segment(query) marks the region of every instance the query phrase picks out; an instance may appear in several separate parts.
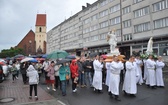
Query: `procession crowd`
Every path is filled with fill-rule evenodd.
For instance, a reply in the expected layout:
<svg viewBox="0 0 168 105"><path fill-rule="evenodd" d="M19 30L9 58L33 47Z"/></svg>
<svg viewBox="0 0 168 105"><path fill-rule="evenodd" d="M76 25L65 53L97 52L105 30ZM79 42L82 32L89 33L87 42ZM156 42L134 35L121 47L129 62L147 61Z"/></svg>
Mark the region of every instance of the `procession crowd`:
<svg viewBox="0 0 168 105"><path fill-rule="evenodd" d="M77 92L77 87L86 88L84 87L89 87L93 88L94 91L98 93L102 93L103 87L102 85L104 84L108 87L108 91L109 95L117 101L121 101L119 97L119 85L123 85L122 88L123 93L128 96L135 97L136 97L137 91L137 85L140 84L138 85L146 84L149 88L154 89L156 89L156 87L164 87L164 85L162 73L162 69L165 65L163 61L161 56L159 56L157 60L153 59L153 55L149 55L148 59L140 59L140 57L131 56L128 61L124 62L120 61L119 60L117 56L113 56L112 61L110 62L104 62L104 61L103 57L96 54L93 58L79 57L69 62L63 62L59 63L59 60L54 61L48 60L43 61L45 62L40 62L36 63L32 62L24 62L20 64L17 62L13 62L13 65L11 69L13 79L13 83L17 79L18 75L18 71L19 69L21 73L23 78L23 83L26 84L27 80L28 80L30 87L29 99L32 99L32 92L34 88L35 95L35 99L38 100L37 93L37 86L40 81L41 75L44 73L48 91L52 86L52 91L55 91L60 87L63 96L66 96L67 92L66 91L67 83L68 85L71 79L72 83L72 91L73 93Z"/></svg>

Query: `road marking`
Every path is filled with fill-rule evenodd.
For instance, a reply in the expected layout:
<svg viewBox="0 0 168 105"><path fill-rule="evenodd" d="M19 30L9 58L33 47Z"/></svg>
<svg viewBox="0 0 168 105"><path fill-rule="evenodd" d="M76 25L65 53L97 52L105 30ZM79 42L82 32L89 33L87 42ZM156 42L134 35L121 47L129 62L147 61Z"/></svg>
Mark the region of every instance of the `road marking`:
<svg viewBox="0 0 168 105"><path fill-rule="evenodd" d="M59 103L63 105L67 105L66 104L59 100L58 101Z"/></svg>

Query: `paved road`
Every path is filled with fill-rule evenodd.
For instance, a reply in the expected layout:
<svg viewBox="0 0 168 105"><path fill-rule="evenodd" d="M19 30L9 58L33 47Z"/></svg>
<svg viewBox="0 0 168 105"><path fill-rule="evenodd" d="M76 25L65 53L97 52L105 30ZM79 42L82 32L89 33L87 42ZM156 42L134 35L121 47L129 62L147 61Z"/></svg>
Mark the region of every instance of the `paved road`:
<svg viewBox="0 0 168 105"><path fill-rule="evenodd" d="M124 96L122 91L120 91L120 96L121 102L118 102L108 96L107 90L105 86L102 87L104 87L103 92L103 94L94 93L93 88L86 87L88 88L80 88L79 86L77 93L72 93L71 86L72 85L68 85L67 94L65 97L61 95L61 92L58 88L56 92L55 92L46 89L46 85L42 83L40 86L50 94L56 98L57 98L65 103L69 104L70 105L110 105L114 104L119 105L168 105L168 76L167 74L165 80L166 84L165 88L161 88L153 89L148 88L144 85L138 85L138 93L135 98L130 97L128 96ZM120 86L122 86L121 84Z"/></svg>

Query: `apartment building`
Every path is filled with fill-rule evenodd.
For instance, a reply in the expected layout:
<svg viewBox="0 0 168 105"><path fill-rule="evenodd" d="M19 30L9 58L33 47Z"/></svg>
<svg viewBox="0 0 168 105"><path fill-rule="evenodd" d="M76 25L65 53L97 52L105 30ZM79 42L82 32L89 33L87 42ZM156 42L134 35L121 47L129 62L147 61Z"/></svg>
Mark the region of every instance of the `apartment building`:
<svg viewBox="0 0 168 105"><path fill-rule="evenodd" d="M153 48L155 54L167 56L168 54L168 0L99 0L92 4L87 3L86 6L82 6L82 10L53 28L47 34L47 54L57 49L65 50L71 53L79 55L82 53L88 54L94 52L105 53L109 53L110 48L106 39L107 37L107 33L113 29L117 30L115 33L118 40L118 47L121 53L127 56L131 55L133 51L137 52L141 51L142 52L146 51L147 47L147 43L150 37L153 37L154 41Z"/></svg>

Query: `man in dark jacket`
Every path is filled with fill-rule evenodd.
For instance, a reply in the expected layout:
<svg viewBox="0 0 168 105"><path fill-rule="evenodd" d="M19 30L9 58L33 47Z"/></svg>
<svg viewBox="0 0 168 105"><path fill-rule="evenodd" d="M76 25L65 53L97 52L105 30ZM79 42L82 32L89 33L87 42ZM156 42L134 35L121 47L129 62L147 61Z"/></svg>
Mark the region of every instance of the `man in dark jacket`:
<svg viewBox="0 0 168 105"><path fill-rule="evenodd" d="M28 67L28 62L23 62L25 63L22 63L20 67L20 71L22 75L24 85L25 83L26 85L27 80L27 76L26 75L27 71L26 71Z"/></svg>
<svg viewBox="0 0 168 105"><path fill-rule="evenodd" d="M83 61L81 57L77 62L79 75L79 82L81 85L81 87L85 87L84 82L84 74Z"/></svg>
<svg viewBox="0 0 168 105"><path fill-rule="evenodd" d="M89 84L91 88L92 86L92 72L91 72L93 68L92 67L92 62L88 57L84 62L83 64L85 71L84 75L85 73L85 84L88 84L86 83L88 79L89 80Z"/></svg>

